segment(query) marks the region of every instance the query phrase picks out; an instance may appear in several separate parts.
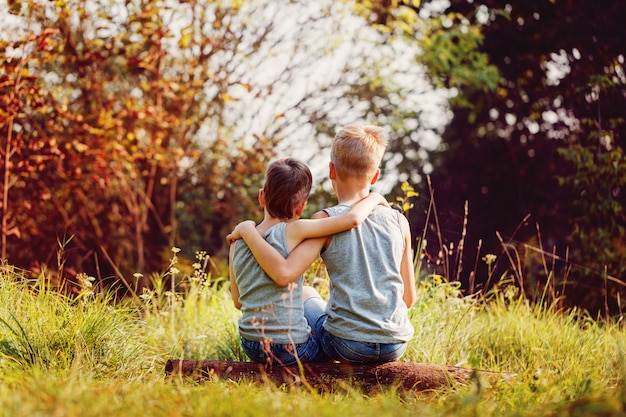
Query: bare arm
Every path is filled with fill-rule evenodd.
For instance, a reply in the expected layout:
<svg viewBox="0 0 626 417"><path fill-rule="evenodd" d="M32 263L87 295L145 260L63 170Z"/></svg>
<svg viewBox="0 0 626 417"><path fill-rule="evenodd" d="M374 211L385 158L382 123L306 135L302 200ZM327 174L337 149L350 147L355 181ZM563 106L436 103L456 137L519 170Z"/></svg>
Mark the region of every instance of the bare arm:
<svg viewBox="0 0 626 417"><path fill-rule="evenodd" d="M232 268L232 264L235 245L231 245L230 249L229 258L229 273L230 277L231 295L234 305L237 309L241 309L242 305L239 299L240 294L239 291L238 286L236 283L234 273Z"/></svg>
<svg viewBox="0 0 626 417"><path fill-rule="evenodd" d="M280 286L285 286L294 281L303 274L319 254L324 244L326 237L315 238L306 240L292 250L286 259L259 234L253 222L242 222L237 227L239 236L244 239L259 264L268 275ZM323 212L319 212L313 217L324 216L328 216Z"/></svg>
<svg viewBox="0 0 626 417"><path fill-rule="evenodd" d="M361 200L352 206L350 210L338 216L329 217L327 216L319 216L308 219L301 219L292 222L287 225L287 237L290 248L294 248L303 241L307 239L327 236L350 229L359 225L363 222L375 207L379 205L388 205L386 199L381 195L377 193L370 193L369 196Z"/></svg>
<svg viewBox="0 0 626 417"><path fill-rule="evenodd" d="M404 285L404 290L403 299L408 309L411 308L417 299L415 284L415 272L413 262L413 255L411 243L411 236L409 224L404 216L400 216L401 220L402 231L404 236L404 240L405 246L403 256L401 262L401 274Z"/></svg>
<svg viewBox="0 0 626 417"><path fill-rule="evenodd" d="M331 217L315 215L310 219L299 219L289 223L287 227L287 237L290 249L294 248L301 242L306 239L327 236L356 227L363 222L375 207L379 205L390 206L383 196L377 193L370 193L370 195L356 203L350 210L338 216ZM249 231L256 225L251 220L247 220L238 224L235 228L226 238L229 244L243 237L243 230ZM247 236L243 239L249 244Z"/></svg>
<svg viewBox="0 0 626 417"><path fill-rule="evenodd" d="M303 274L319 254L328 236L341 231L347 230L360 224L378 204L388 205L387 201L379 193L371 193L370 195L357 203L347 212L341 215L330 217L324 212L318 212L310 219L302 219L289 223L286 230L289 247L294 248L286 259L275 249L263 239L256 229L254 222L246 221L239 224L232 233L227 236L227 240L231 243L238 238L244 239L261 267L278 285L285 286L294 281Z"/></svg>

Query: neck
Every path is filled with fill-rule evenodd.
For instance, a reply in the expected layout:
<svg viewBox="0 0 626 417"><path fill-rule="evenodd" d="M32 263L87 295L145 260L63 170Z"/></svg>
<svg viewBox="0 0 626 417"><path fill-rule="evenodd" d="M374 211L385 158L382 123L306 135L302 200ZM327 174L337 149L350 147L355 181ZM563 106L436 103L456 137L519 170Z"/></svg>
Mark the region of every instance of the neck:
<svg viewBox="0 0 626 417"><path fill-rule="evenodd" d="M272 216L265 209L264 213L264 217L262 221L257 225L257 229L261 234L268 230L272 227L282 222L289 222L293 221L297 219L297 217L294 217L286 219L277 218Z"/></svg>
<svg viewBox="0 0 626 417"><path fill-rule="evenodd" d="M370 184L368 181L364 181L360 179L354 179L350 178L350 179L339 181L334 181L334 189L340 204L352 205L366 197L370 194Z"/></svg>

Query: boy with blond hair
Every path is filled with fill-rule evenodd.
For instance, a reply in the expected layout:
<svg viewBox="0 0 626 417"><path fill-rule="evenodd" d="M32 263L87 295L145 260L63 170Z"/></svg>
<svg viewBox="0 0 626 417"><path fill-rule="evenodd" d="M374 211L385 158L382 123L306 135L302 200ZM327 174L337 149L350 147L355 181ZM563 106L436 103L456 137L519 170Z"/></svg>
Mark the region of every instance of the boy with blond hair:
<svg viewBox="0 0 626 417"><path fill-rule="evenodd" d="M323 356L318 341L310 336L311 330L304 316L302 293L302 274L275 281L266 275L255 259L243 240L231 244L229 269L232 296L235 306L243 312L239 320L239 329L242 347L251 360L262 363L290 365L298 362L308 362L320 360ZM366 217L377 204L387 204L383 197L374 193L343 215L330 218L313 220L299 219L304 209L312 184L312 175L307 165L294 158L284 158L273 162L267 167L265 183L258 196L259 202L264 211L263 221L257 226L250 222L258 236L263 236L278 252L282 260L305 238L324 236L356 226Z"/></svg>
<svg viewBox="0 0 626 417"><path fill-rule="evenodd" d="M314 288L308 287L303 288L305 316L315 336L319 340L326 355L334 360L359 363L395 361L403 355L414 332L408 317L408 310L415 302L416 294L409 222L399 212L388 207L377 206L358 227L321 238L309 239L300 244L286 259L264 241L249 223L240 223L229 236L231 240L243 237L264 271L276 280L285 280L303 273L320 253L330 278L330 294L327 304ZM339 204L314 214L313 218L334 218L345 213L356 203L369 195L369 188L377 181L380 174L379 167L388 141L381 127L349 125L337 133L332 144L329 176Z"/></svg>

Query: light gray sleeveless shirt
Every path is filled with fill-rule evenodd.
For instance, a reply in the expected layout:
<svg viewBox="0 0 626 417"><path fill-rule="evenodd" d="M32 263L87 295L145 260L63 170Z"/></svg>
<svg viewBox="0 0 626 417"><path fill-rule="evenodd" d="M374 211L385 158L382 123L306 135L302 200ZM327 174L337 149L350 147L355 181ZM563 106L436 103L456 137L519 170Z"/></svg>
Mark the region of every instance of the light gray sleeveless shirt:
<svg viewBox="0 0 626 417"><path fill-rule="evenodd" d="M330 297L326 309L328 316L324 326L333 335L354 341L378 343L393 343L409 341L413 335L414 330L408 318L407 307L403 300L404 286L400 272L400 267L404 249L404 241L399 216L399 212L388 207L378 206L360 226L332 236L330 244L322 254L330 279ZM342 204L323 210L332 217L348 211L350 206Z"/></svg>
<svg viewBox="0 0 626 417"><path fill-rule="evenodd" d="M271 339L273 343L284 344L297 344L306 342L310 334L310 328L304 316L302 296L302 276L291 285L284 287L279 286L262 270L249 248L243 240L237 240L235 244L232 265L233 270L240 294L240 298L242 315L239 320L239 331L241 336L249 340L259 341ZM268 230L262 237L285 257L289 254L285 231L286 223L280 223Z"/></svg>

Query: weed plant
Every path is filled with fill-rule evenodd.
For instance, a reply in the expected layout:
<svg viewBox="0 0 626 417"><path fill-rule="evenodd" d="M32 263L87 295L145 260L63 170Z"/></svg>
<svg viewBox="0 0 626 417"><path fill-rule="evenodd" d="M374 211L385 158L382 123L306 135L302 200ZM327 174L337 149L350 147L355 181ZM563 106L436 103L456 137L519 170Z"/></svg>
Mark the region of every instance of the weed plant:
<svg viewBox="0 0 626 417"><path fill-rule="evenodd" d="M409 314L416 331L403 360L451 365L516 375L512 378L487 382L478 371L469 385L407 395L390 388L369 395L347 385L323 394L304 388L217 380L201 383L163 376L165 361L170 358L247 360L240 348L237 327L238 311L232 306L227 279L206 273L208 257L202 252L190 269L180 267L175 251L165 272L148 277L151 287L135 297L119 302L105 291L94 289L88 276L80 276L80 288L69 296L49 286L45 274L32 280L23 272L4 264L0 271L0 416L278 416L443 416L553 416L586 415L622 416L626 410L626 395L624 391L624 328L620 319L594 319L580 310L560 311L556 302L551 306L530 302L506 274L489 293L465 296L458 284L437 275L420 277L417 302ZM318 266L307 275L307 281L323 287L325 278Z"/></svg>

